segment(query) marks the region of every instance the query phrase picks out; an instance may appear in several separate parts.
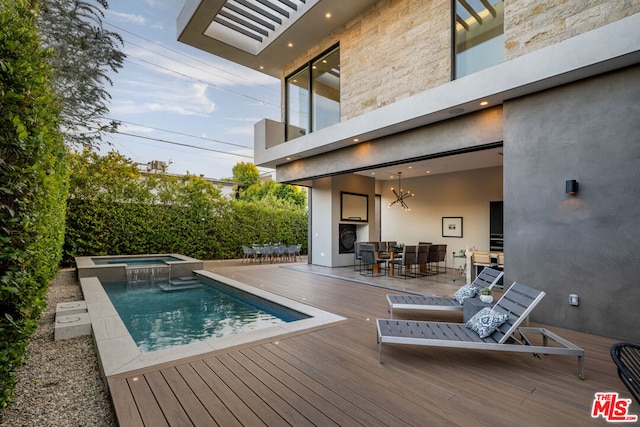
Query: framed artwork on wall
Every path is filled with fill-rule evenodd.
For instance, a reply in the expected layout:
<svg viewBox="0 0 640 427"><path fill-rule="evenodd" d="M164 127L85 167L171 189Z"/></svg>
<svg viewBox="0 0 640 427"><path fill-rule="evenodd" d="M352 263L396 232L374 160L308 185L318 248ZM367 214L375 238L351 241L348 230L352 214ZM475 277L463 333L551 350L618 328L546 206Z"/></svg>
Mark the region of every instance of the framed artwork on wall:
<svg viewBox="0 0 640 427"><path fill-rule="evenodd" d="M442 237L448 237L463 238L463 217L442 217Z"/></svg>

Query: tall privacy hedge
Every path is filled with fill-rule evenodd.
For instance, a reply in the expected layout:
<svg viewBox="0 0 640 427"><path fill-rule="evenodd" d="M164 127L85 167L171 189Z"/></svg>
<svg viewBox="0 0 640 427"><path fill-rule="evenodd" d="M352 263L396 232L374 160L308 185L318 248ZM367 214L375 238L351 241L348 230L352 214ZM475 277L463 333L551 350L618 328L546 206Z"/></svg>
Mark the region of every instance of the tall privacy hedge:
<svg viewBox="0 0 640 427"><path fill-rule="evenodd" d="M67 155L62 138L58 131L59 110L51 88L51 71L46 62L45 54L41 49L35 25L38 1L25 0L0 0L0 407L5 407L12 398L12 391L15 385L15 370L20 364L45 303L44 298L48 284L57 272L62 253L68 180L67 173Z"/></svg>
<svg viewBox="0 0 640 427"><path fill-rule="evenodd" d="M71 188L67 211L67 226L64 250L64 264L73 265L75 256L98 255L117 255L155 253L178 253L201 259L227 259L241 257L241 246L256 243L278 242L307 245L307 213L305 208L270 196L258 201L233 200L223 196L213 184L197 176L173 177L165 174L141 175L134 163L117 153L112 152L105 156L86 151L72 156Z"/></svg>

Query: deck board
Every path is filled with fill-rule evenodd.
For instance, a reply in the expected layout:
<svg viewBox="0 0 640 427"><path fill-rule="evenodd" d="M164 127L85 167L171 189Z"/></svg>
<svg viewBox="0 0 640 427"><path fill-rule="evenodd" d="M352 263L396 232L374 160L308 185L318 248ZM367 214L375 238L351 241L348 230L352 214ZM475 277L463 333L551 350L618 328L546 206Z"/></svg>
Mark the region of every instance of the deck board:
<svg viewBox="0 0 640 427"><path fill-rule="evenodd" d="M193 393L204 406L207 411L212 417L211 425L218 425L224 427L242 426L240 422L211 389L205 380L199 375L191 364L184 364L176 367L176 371L179 372L191 389Z"/></svg>
<svg viewBox="0 0 640 427"><path fill-rule="evenodd" d="M107 378L119 423L123 426L202 425L243 426L332 425L402 426L441 425L603 425L604 419L591 419L590 412L595 392L615 391L627 399L629 394L619 380L608 349L616 340L552 327L547 328L585 349L586 380L577 378L577 358L551 355L538 359L529 354L385 344L383 365L378 362L375 318L387 318L385 294L400 292L272 265L251 265L217 268L214 272L345 317L347 321L325 327L225 350ZM415 285L418 291L448 288L441 282L451 280L451 274L396 281L399 287ZM461 322L461 312L413 313L398 311L401 317L419 320Z"/></svg>

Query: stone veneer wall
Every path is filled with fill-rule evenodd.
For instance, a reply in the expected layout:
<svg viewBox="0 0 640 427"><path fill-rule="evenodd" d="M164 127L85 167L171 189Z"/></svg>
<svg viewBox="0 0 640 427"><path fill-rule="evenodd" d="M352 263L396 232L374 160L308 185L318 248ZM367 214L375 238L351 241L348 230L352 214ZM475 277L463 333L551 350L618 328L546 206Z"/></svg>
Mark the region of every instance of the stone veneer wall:
<svg viewBox="0 0 640 427"><path fill-rule="evenodd" d="M343 28L333 33L283 69L282 78L284 88L284 77L340 41L341 53L341 120L344 121L449 82L451 77L451 0L381 0ZM640 0L505 0L505 60L512 59L634 14L640 12Z"/></svg>
<svg viewBox="0 0 640 427"><path fill-rule="evenodd" d="M349 23L345 28L332 34L283 70L283 78L308 61L339 41L341 50L341 119L344 121L448 82L451 74L450 61L450 0L382 0Z"/></svg>
<svg viewBox="0 0 640 427"><path fill-rule="evenodd" d="M528 0L506 0L505 5L505 59L509 60L562 41L640 12L640 0L634 0Z"/></svg>

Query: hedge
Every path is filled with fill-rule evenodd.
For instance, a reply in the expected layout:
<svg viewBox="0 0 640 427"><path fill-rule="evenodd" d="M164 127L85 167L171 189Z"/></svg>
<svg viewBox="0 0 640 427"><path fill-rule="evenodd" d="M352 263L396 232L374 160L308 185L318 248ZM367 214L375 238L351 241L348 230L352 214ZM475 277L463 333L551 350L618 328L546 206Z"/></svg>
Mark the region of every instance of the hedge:
<svg viewBox="0 0 640 427"><path fill-rule="evenodd" d="M257 243L280 242L284 244L307 244L307 216L303 209L294 210L284 207L274 207L265 203L249 203L234 201L221 201L215 211L204 211L188 206L157 205L126 203L110 203L99 201L70 199L68 203L67 226L64 261L66 265L73 266L75 256L120 255L154 253L178 253L200 259L231 259L243 256L241 246Z"/></svg>
<svg viewBox="0 0 640 427"><path fill-rule="evenodd" d="M13 399L12 394L16 382L15 371L21 363L45 303L44 298L48 284L57 272L61 258L65 221L66 200L68 192L67 156L62 137L58 131L59 109L50 84L52 74L40 45L36 27L37 1L21 0L0 0L0 116L0 268L0 407L5 407Z"/></svg>
<svg viewBox="0 0 640 427"><path fill-rule="evenodd" d="M76 256L121 255L156 253L178 253L200 259L228 259L242 257L242 246L257 243L280 242L284 244L307 244L307 208L290 201L268 196L260 200L249 201L230 199L222 195L215 185L198 176L175 177L162 173L143 176L133 162L114 151L105 156L86 151L72 155L71 196L68 201L64 256L64 265L73 265Z"/></svg>

